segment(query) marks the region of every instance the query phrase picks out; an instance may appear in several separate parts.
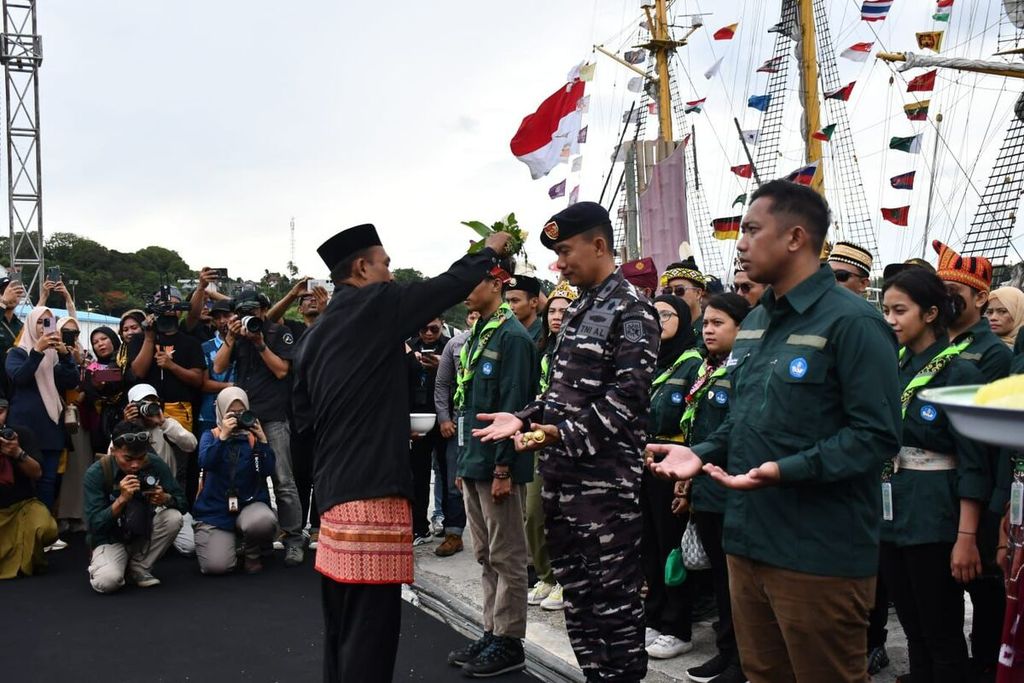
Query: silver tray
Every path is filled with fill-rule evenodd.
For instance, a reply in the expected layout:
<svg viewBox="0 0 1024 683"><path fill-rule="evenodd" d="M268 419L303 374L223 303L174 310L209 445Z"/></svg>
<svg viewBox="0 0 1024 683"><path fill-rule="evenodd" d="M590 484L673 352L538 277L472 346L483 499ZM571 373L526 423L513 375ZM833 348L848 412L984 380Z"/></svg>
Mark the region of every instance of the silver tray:
<svg viewBox="0 0 1024 683"><path fill-rule="evenodd" d="M1024 449L1024 410L1007 408L974 405L974 396L983 385L965 385L961 386L922 390L919 396L921 400L937 404L944 408L955 430L967 437L989 444L1015 449Z"/></svg>

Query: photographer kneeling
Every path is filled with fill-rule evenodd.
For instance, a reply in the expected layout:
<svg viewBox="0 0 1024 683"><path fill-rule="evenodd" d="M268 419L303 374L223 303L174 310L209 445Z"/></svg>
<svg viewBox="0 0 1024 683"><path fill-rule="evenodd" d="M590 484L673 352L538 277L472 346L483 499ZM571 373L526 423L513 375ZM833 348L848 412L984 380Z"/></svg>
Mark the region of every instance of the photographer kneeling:
<svg viewBox="0 0 1024 683"><path fill-rule="evenodd" d="M85 513L88 526L87 540L92 550L89 572L91 587L99 593L114 593L124 585L126 569L133 582L140 587L156 586L161 582L151 573L153 565L171 545L183 523L181 510L187 509L184 494L167 465L150 450L149 434L140 422L121 421L113 428L111 452L89 467L85 475Z"/></svg>
<svg viewBox="0 0 1024 683"><path fill-rule="evenodd" d="M250 574L262 571L261 548L271 547L278 520L271 507L265 478L275 469L275 455L259 422L249 408L248 396L240 388L226 388L219 393L216 400L217 427L203 434L200 446L199 464L203 473L203 485L193 508L196 552L202 574L222 574L232 571L237 564L236 535L240 533L244 551L244 571Z"/></svg>

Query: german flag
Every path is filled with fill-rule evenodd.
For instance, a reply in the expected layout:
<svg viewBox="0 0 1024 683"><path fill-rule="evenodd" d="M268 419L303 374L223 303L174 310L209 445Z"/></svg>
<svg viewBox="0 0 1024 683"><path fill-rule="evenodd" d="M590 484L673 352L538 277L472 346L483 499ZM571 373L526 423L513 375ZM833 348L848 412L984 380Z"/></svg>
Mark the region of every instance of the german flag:
<svg viewBox="0 0 1024 683"><path fill-rule="evenodd" d="M912 121L920 121L927 120L927 117L930 105L930 100L923 100L925 101L916 102L905 105L904 110L908 119Z"/></svg>
<svg viewBox="0 0 1024 683"><path fill-rule="evenodd" d="M731 217L713 219L712 223L714 239L722 240L731 240L738 239L742 216L735 216Z"/></svg>

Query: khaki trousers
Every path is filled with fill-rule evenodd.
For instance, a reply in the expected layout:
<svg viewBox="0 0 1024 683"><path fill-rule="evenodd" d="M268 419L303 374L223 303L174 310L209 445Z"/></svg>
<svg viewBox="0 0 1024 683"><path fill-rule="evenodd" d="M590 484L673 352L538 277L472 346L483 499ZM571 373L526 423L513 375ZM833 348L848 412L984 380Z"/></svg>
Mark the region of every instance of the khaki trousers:
<svg viewBox="0 0 1024 683"><path fill-rule="evenodd" d="M875 577L858 579L812 575L775 567L733 555L727 555L733 617L743 671L750 683L822 683L867 683L866 634L869 613L874 603Z"/></svg>
<svg viewBox="0 0 1024 683"><path fill-rule="evenodd" d="M494 502L491 493L491 481L479 481L463 480L463 491L468 523L476 558L482 568L484 630L499 636L521 639L526 637L527 593L526 541L523 520L524 486L513 484L510 496L499 504Z"/></svg>
<svg viewBox="0 0 1024 683"><path fill-rule="evenodd" d="M182 514L177 510L170 508L164 508L157 511L153 519L151 536L148 541L135 542L127 546L120 543L103 544L93 549L88 571L92 588L98 593L112 593L123 587L126 568L132 576L145 572L150 572L154 564L168 549L177 535L183 523Z"/></svg>
<svg viewBox="0 0 1024 683"><path fill-rule="evenodd" d="M531 558L539 580L554 585L556 581L551 565L547 544L544 522L543 504L541 495L543 482L536 466L539 450L535 454L534 479L526 485L526 514L525 524L526 536Z"/></svg>
<svg viewBox="0 0 1024 683"><path fill-rule="evenodd" d="M195 550L201 572L205 574L223 574L234 570L237 563L236 544L236 533L241 533L245 556L250 559L258 559L263 546L270 547L277 529L277 518L271 508L264 503L258 501L250 503L241 509L236 517L236 532L224 530L202 522L195 522L194 527Z"/></svg>

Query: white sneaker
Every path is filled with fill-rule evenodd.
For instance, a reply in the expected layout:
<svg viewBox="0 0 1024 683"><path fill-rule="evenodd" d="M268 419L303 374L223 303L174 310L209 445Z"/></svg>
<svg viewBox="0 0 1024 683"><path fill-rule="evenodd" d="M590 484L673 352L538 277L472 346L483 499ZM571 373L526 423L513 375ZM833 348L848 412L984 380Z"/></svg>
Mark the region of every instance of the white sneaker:
<svg viewBox="0 0 1024 683"><path fill-rule="evenodd" d="M646 649L649 656L658 659L669 659L684 654L693 650L693 645L691 641L685 641L671 635L664 634L657 637L655 641L650 645Z"/></svg>
<svg viewBox="0 0 1024 683"><path fill-rule="evenodd" d="M412 544L414 547L428 544L433 542L433 538L429 533L426 535L418 536L414 536Z"/></svg>
<svg viewBox="0 0 1024 683"><path fill-rule="evenodd" d="M540 605L551 593L555 587L555 586L544 581L538 581L533 587L528 594L528 605L535 606Z"/></svg>
<svg viewBox="0 0 1024 683"><path fill-rule="evenodd" d="M66 542L58 538L54 543L48 546L44 547L44 552L57 551L65 549L67 546Z"/></svg>
<svg viewBox="0 0 1024 683"><path fill-rule="evenodd" d="M562 610L564 608L563 589L560 584L556 584L553 588L550 593L540 604L542 609L552 611Z"/></svg>
<svg viewBox="0 0 1024 683"><path fill-rule="evenodd" d="M654 644L654 641L661 637L662 637L662 633L656 629L653 629L648 626L646 631L644 631L643 638L643 647L649 647Z"/></svg>

